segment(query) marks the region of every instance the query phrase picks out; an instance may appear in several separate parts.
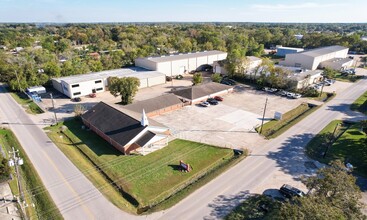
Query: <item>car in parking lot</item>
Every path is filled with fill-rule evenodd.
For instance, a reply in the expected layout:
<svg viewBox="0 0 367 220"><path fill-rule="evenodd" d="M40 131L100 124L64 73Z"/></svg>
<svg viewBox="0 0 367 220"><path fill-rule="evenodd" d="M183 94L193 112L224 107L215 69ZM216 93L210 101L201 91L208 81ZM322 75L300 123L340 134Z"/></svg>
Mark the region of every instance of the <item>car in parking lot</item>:
<svg viewBox="0 0 367 220"><path fill-rule="evenodd" d="M287 95L287 91L283 90L279 90L276 94L282 96L286 96Z"/></svg>
<svg viewBox="0 0 367 220"><path fill-rule="evenodd" d="M293 98L293 97L295 93L289 92L287 92L286 96L289 98Z"/></svg>
<svg viewBox="0 0 367 220"><path fill-rule="evenodd" d="M302 97L302 95L297 93L296 93L291 97L294 99L298 99Z"/></svg>
<svg viewBox="0 0 367 220"><path fill-rule="evenodd" d="M281 190L279 190L282 195L288 198L291 198L297 196L297 197L301 197L305 196L305 193L298 189L287 184L285 184L279 189Z"/></svg>
<svg viewBox="0 0 367 220"><path fill-rule="evenodd" d="M224 100L223 97L219 96L215 96L214 99L218 101L223 101Z"/></svg>
<svg viewBox="0 0 367 220"><path fill-rule="evenodd" d="M202 102L201 101L199 105L203 107L209 107L210 105L210 103L205 101Z"/></svg>
<svg viewBox="0 0 367 220"><path fill-rule="evenodd" d="M72 99L72 101L77 102L81 102L82 99L80 97L76 97Z"/></svg>
<svg viewBox="0 0 367 220"><path fill-rule="evenodd" d="M216 99L212 98L208 98L207 101L210 105L218 105L218 101Z"/></svg>
<svg viewBox="0 0 367 220"><path fill-rule="evenodd" d="M96 97L96 93L93 93L89 94L89 97L94 98Z"/></svg>

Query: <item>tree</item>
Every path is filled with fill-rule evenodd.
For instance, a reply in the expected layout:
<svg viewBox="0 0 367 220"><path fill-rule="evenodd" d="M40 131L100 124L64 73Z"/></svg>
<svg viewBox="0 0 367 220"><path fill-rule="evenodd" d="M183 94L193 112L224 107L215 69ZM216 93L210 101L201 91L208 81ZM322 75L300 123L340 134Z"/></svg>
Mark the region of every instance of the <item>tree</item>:
<svg viewBox="0 0 367 220"><path fill-rule="evenodd" d="M361 122L360 120L361 129L367 136L367 120L362 120Z"/></svg>
<svg viewBox="0 0 367 220"><path fill-rule="evenodd" d="M85 112L85 108L82 106L84 105L78 104L76 105L75 105L74 109L75 117L78 118Z"/></svg>
<svg viewBox="0 0 367 220"><path fill-rule="evenodd" d="M335 77L337 73L338 72L334 70L329 68L325 68L323 72L323 74L326 78L331 79L335 78Z"/></svg>
<svg viewBox="0 0 367 220"><path fill-rule="evenodd" d="M216 73L212 75L211 78L213 82L215 82L219 83L222 79L221 75L218 73Z"/></svg>
<svg viewBox="0 0 367 220"><path fill-rule="evenodd" d="M203 77L201 73L195 73L193 76L193 80L192 80L194 85L197 85L203 82Z"/></svg>
<svg viewBox="0 0 367 220"><path fill-rule="evenodd" d="M11 170L8 164L8 160L2 156L1 152L0 155L0 182L5 181L3 180L7 180L9 179Z"/></svg>
<svg viewBox="0 0 367 220"><path fill-rule="evenodd" d="M306 182L306 186L310 189L314 191L313 195L317 196L319 201L324 201L330 206L338 208L342 212L345 219L365 219L361 211L363 204L359 201L361 197L361 193L359 188L356 184L356 178L348 172L344 164L340 160L336 160L331 162L329 167L322 168L317 171L317 175L312 177L308 178Z"/></svg>
<svg viewBox="0 0 367 220"><path fill-rule="evenodd" d="M132 103L133 99L133 98L137 92L140 85L140 82L138 78L134 77L124 77L122 78L112 77L110 78L109 79L109 85L110 93L116 97L121 95L121 102L124 106L125 105Z"/></svg>

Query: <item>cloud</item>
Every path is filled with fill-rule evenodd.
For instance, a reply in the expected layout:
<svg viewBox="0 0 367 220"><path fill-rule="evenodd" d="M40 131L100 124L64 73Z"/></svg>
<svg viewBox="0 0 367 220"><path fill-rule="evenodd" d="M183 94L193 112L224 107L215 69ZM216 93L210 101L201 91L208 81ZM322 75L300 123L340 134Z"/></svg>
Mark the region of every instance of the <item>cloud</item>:
<svg viewBox="0 0 367 220"><path fill-rule="evenodd" d="M320 8L342 6L346 4L324 4L320 3L308 2L309 3L293 4L256 4L251 6L251 8L255 9L264 10L288 10L301 9Z"/></svg>

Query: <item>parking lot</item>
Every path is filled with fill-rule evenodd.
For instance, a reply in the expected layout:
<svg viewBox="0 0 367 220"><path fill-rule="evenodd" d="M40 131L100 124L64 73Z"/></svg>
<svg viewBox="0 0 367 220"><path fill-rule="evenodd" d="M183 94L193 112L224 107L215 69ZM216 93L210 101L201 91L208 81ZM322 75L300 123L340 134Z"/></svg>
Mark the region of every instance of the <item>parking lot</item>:
<svg viewBox="0 0 367 220"><path fill-rule="evenodd" d="M215 106L203 107L197 105L191 106L187 106L177 111L171 112L158 116L154 117L155 120L171 128L176 137L225 147L238 148L247 148L251 150L255 147L260 147L266 140L261 137L256 133L255 128L261 124L262 115L264 110L266 98L268 98L265 120L267 121L272 119L276 111L284 113L296 107L307 100L302 99L291 99L284 97L278 96L261 91L255 90L248 86L242 85L237 85L232 93L224 96L224 101Z"/></svg>

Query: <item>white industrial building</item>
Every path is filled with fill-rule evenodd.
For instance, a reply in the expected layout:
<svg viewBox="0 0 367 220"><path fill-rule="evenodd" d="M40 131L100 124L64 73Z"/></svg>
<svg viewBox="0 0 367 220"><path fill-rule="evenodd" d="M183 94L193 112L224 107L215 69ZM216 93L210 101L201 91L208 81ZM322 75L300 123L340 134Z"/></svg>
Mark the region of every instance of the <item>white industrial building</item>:
<svg viewBox="0 0 367 220"><path fill-rule="evenodd" d="M244 73L245 75L253 73L260 64L261 66L262 60L263 59L253 56L246 56L246 59L247 61L244 68L243 67ZM225 67L225 61L223 60L221 61L215 61L213 65L213 71L214 73L218 73L224 75L228 74L228 73Z"/></svg>
<svg viewBox="0 0 367 220"><path fill-rule="evenodd" d="M332 46L320 48L292 54L287 54L284 61L281 61L280 64L282 65L294 67L299 67L311 70L315 70L321 66L319 65L323 62L337 58L347 58L349 49L345 47L339 46L335 45L337 46Z"/></svg>
<svg viewBox="0 0 367 220"><path fill-rule="evenodd" d="M85 74L76 75L52 79L52 83L54 88L67 96L71 98L79 97L88 95L92 93L97 93L106 91L108 88L108 78L111 77L137 77L140 81L140 88L144 88L166 83L166 79L164 74L156 71L151 71L141 68L134 67L132 68L126 68L97 72Z"/></svg>
<svg viewBox="0 0 367 220"><path fill-rule="evenodd" d="M197 70L200 67L204 65L213 65L214 61L223 60L227 58L227 53L220 51L215 50L211 51L208 51L179 54L173 54L155 57L139 58L135 59L135 66L157 71L166 74L166 76L174 76L186 73Z"/></svg>

